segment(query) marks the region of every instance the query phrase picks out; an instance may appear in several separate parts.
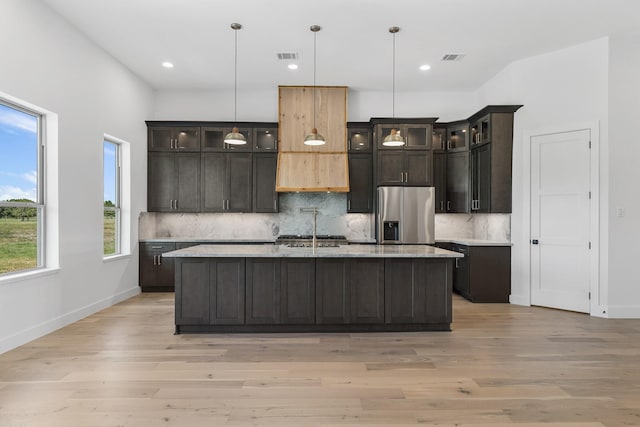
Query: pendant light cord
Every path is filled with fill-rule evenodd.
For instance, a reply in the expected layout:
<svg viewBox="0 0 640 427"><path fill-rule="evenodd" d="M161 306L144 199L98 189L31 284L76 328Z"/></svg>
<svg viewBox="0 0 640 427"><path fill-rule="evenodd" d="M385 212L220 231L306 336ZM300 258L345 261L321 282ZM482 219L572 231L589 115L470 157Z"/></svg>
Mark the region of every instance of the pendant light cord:
<svg viewBox="0 0 640 427"><path fill-rule="evenodd" d="M235 42L234 65L234 122L238 121L237 120L237 62L238 42L237 38L238 32L237 30L234 31L235 35Z"/></svg>
<svg viewBox="0 0 640 427"><path fill-rule="evenodd" d="M313 89L313 127L315 130L316 126L316 54L316 44L317 32L314 32L314 63L313 80L314 84Z"/></svg>
<svg viewBox="0 0 640 427"><path fill-rule="evenodd" d="M395 58L396 42L395 44L396 35L394 31L393 36L393 49L392 70L392 118L395 118L395 68L396 70L395 63Z"/></svg>

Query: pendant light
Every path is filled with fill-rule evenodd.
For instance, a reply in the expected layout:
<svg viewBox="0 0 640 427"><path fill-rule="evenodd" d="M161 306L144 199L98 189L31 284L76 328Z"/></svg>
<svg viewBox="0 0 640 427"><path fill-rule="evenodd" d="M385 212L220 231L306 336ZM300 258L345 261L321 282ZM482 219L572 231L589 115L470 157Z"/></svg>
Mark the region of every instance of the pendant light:
<svg viewBox="0 0 640 427"><path fill-rule="evenodd" d="M316 126L316 40L317 32L321 30L321 27L317 25L313 25L309 28L314 34L314 59L313 82L313 127L311 133L307 135L304 139L304 144L313 146L324 145L325 143L325 139L322 135L318 134Z"/></svg>
<svg viewBox="0 0 640 427"><path fill-rule="evenodd" d="M400 28L396 26L389 28L389 32L393 35L393 61L392 84L392 118L395 118L395 36L397 32L399 32ZM394 128L392 128L389 135L385 137L382 144L385 146L401 146L405 144L404 138L401 136L399 131Z"/></svg>
<svg viewBox="0 0 640 427"><path fill-rule="evenodd" d="M237 36L238 32L242 27L242 25L238 23L232 23L231 26L235 33L235 47L234 70L234 123L237 122L237 59L238 45ZM234 126L231 132L226 134L224 138L224 142L228 144L235 145L243 145L247 143L246 137L241 133L239 131L238 127Z"/></svg>

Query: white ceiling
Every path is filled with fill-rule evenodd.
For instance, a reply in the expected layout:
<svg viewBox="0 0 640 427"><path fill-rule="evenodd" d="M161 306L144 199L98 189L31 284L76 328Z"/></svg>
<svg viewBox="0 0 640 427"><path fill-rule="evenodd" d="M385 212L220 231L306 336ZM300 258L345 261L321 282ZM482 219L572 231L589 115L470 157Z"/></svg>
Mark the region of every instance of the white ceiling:
<svg viewBox="0 0 640 427"><path fill-rule="evenodd" d="M244 25L238 33L238 90L271 89L278 85L313 85L313 33L308 29L313 23L323 27L317 35L317 85L345 85L358 90L390 90L392 81L392 36L388 31L389 26L399 26L401 30L396 36L396 91L474 90L512 61L584 42L622 31L640 28L640 1L636 0L106 0L43 0L84 34L156 89L233 89L234 31L229 27L234 21ZM300 69L290 72L286 62L277 60L276 52L298 52ZM439 60L446 53L467 54L461 62L443 62ZM160 65L164 60L175 63L174 69L165 69ZM431 71L422 72L417 68L425 62L431 65Z"/></svg>

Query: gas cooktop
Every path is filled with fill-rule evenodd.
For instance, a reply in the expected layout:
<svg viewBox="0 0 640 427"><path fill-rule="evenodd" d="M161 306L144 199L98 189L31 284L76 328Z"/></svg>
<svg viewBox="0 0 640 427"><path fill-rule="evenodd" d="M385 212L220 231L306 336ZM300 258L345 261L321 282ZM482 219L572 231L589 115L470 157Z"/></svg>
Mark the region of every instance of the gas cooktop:
<svg viewBox="0 0 640 427"><path fill-rule="evenodd" d="M311 247L313 243L313 235L280 235L276 240L276 244L283 244L292 247ZM316 235L317 247L337 247L343 244L347 244L348 242L345 236L341 235Z"/></svg>

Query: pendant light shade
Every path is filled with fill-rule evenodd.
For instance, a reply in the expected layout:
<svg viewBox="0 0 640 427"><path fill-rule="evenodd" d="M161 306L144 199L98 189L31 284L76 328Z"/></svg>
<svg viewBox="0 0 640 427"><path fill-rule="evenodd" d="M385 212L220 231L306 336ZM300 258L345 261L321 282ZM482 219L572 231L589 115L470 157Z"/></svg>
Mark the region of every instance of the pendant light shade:
<svg viewBox="0 0 640 427"><path fill-rule="evenodd" d="M232 23L231 26L235 33L235 44L234 67L234 122L238 121L237 120L237 58L238 48L237 33L242 27L242 25L238 23ZM228 144L235 145L243 145L247 143L246 137L241 133L240 133L238 128L234 126L231 132L226 134L224 138L224 142Z"/></svg>
<svg viewBox="0 0 640 427"><path fill-rule="evenodd" d="M395 118L395 37L396 33L400 31L400 28L396 26L389 28L389 32L393 35L393 60L392 83L392 117ZM392 128L389 135L386 136L383 140L382 145L387 146L401 146L405 145L405 139L401 136L399 131L394 128Z"/></svg>
<svg viewBox="0 0 640 427"><path fill-rule="evenodd" d="M306 145L315 146L324 145L326 141L324 137L318 133L316 126L316 38L317 32L321 30L321 27L317 25L313 25L309 28L314 34L314 53L313 86L313 122L314 126L310 134L307 135L304 139L304 144Z"/></svg>

